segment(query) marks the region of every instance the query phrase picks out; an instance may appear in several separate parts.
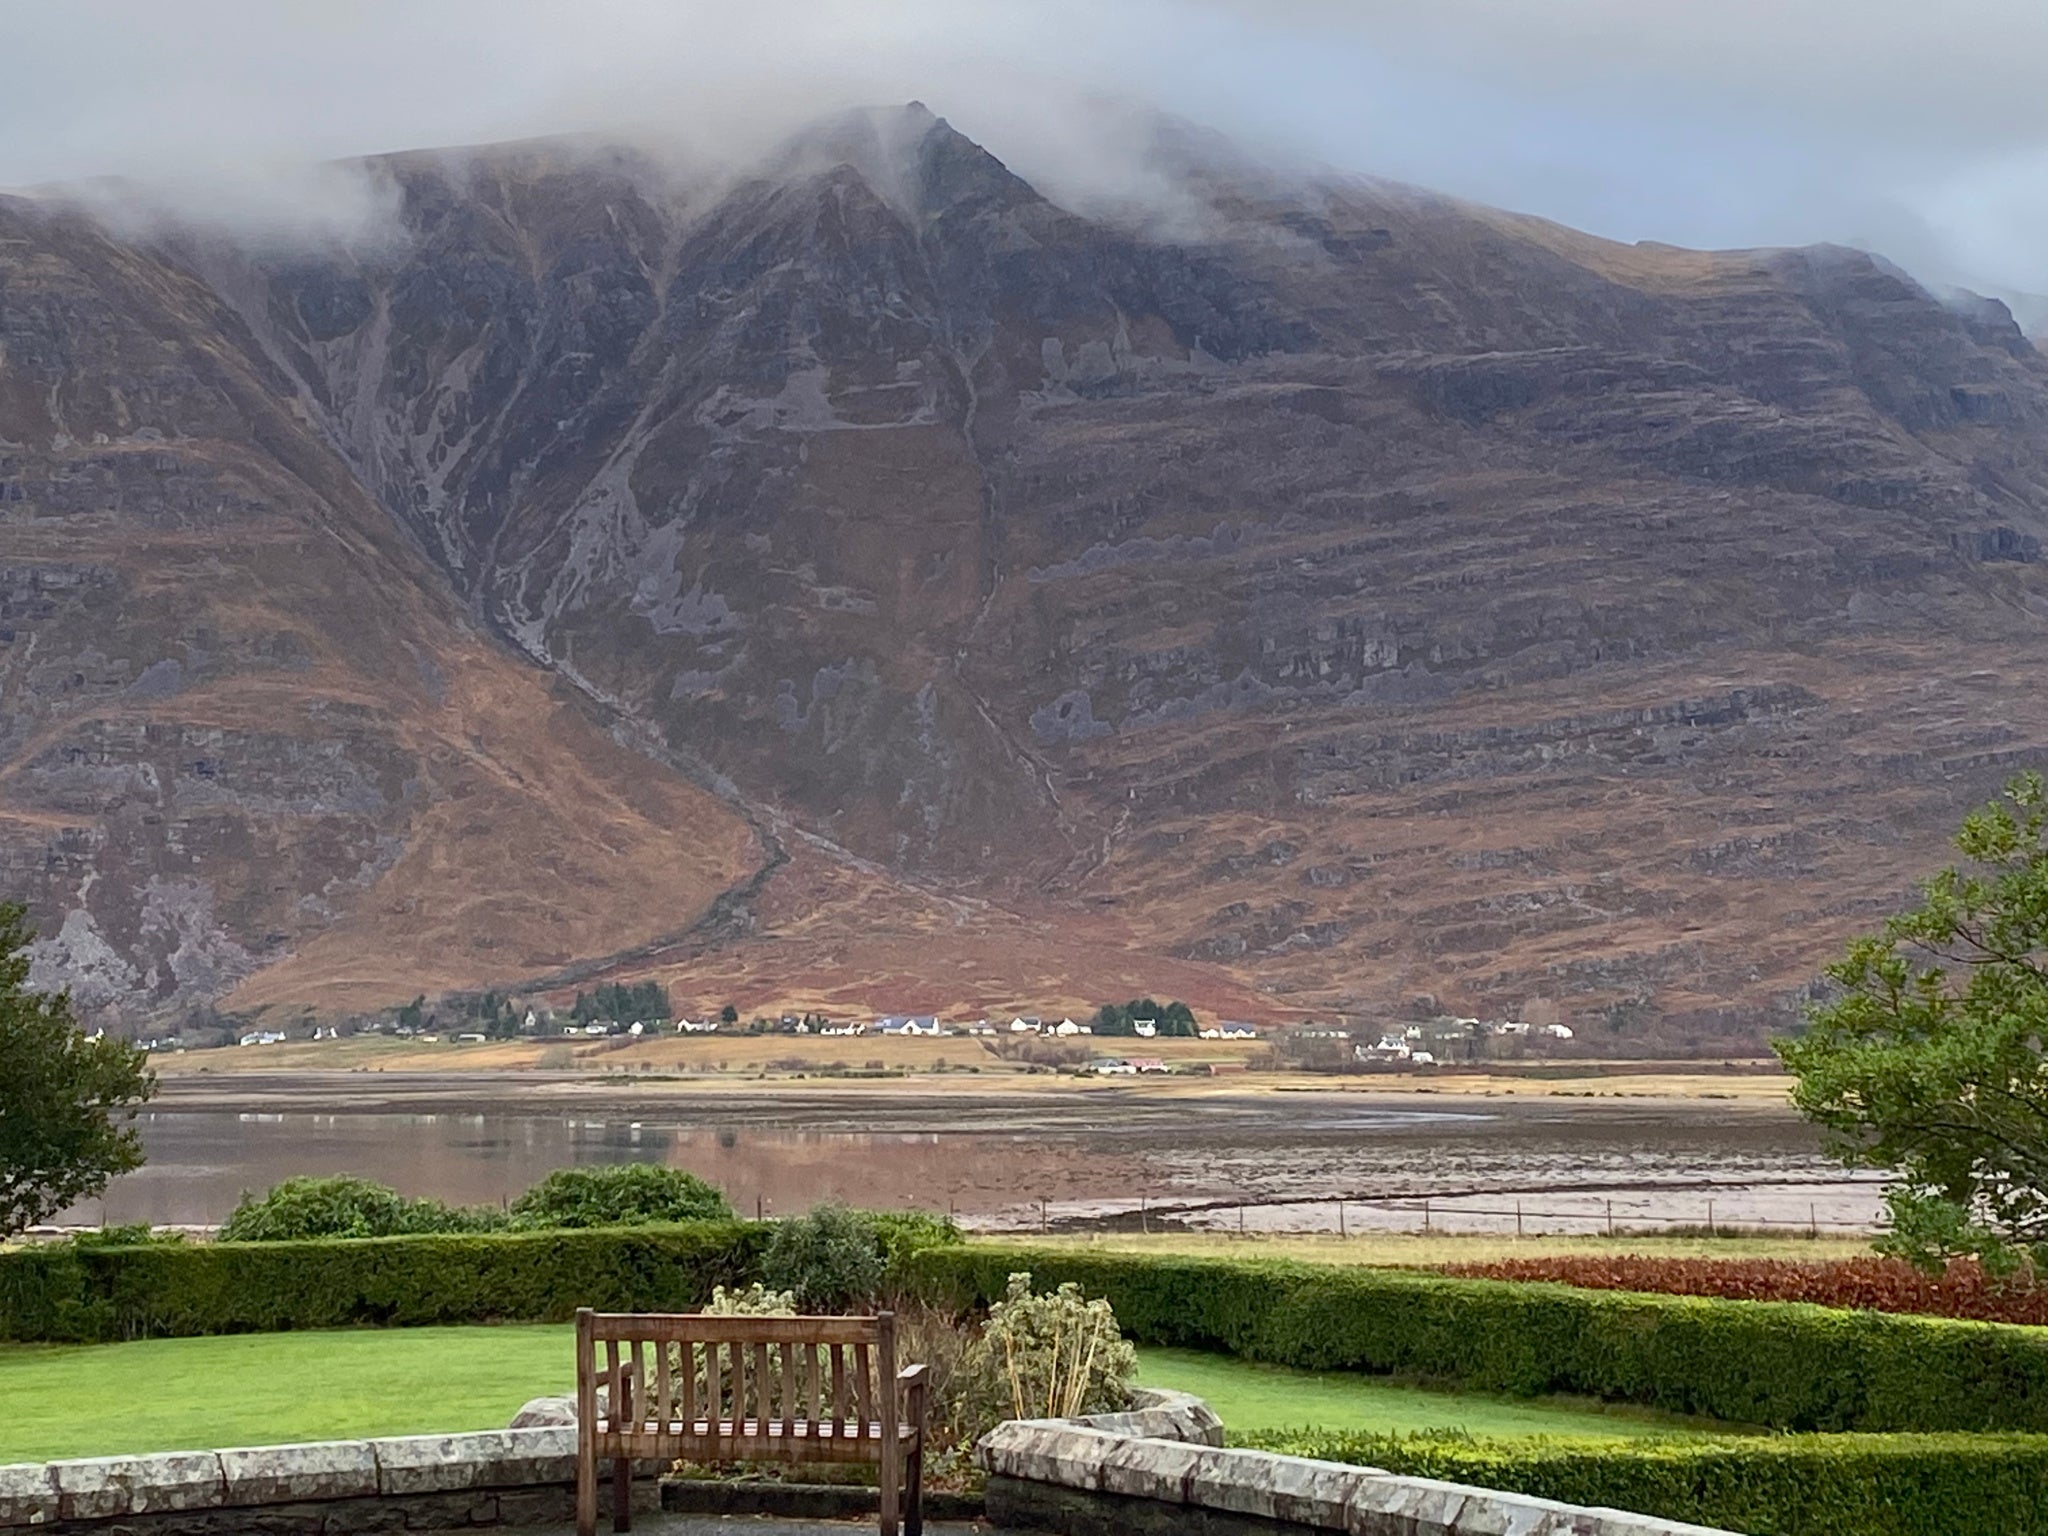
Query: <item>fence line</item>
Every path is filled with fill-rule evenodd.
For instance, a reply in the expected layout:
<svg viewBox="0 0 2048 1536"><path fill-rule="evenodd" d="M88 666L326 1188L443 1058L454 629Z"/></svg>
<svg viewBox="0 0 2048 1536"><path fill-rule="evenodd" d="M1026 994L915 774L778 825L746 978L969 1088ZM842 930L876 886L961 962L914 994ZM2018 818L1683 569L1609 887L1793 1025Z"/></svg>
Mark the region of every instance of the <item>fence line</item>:
<svg viewBox="0 0 2048 1536"><path fill-rule="evenodd" d="M1806 1217L1750 1214L1724 1220L1722 1203L1708 1197L1698 1217L1616 1211L1613 1199L1603 1199L1595 1209L1534 1205L1519 1199L1510 1204L1471 1205L1459 1199L1408 1196L1379 1198L1342 1197L1271 1200L1208 1200L1184 1205L1158 1204L1142 1198L1137 1209L1080 1216L1055 1216L1047 1200L1035 1201L1039 1230L1114 1230L1135 1225L1144 1230L1264 1234L1349 1236L1352 1231L1432 1234L1471 1229L1468 1219L1511 1221L1516 1235L1529 1235L1535 1223L1571 1223L1571 1228L1548 1227L1537 1235L1599 1235L1776 1230L1818 1238L1823 1232L1870 1236L1887 1230L1888 1222L1879 1213L1866 1220L1818 1216L1818 1202L1810 1202ZM1334 1225L1274 1225L1280 1211L1299 1212L1304 1223L1321 1211L1334 1216ZM1370 1217L1410 1217L1406 1224L1391 1226ZM1248 1222L1247 1212L1264 1213L1255 1227ZM1351 1221L1354 1212L1369 1217L1363 1225Z"/></svg>

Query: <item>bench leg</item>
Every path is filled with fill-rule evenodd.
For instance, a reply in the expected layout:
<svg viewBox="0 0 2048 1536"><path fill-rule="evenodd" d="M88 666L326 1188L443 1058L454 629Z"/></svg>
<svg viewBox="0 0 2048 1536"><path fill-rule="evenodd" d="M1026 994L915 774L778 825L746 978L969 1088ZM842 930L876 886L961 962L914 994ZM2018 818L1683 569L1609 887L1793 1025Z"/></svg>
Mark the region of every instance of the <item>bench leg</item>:
<svg viewBox="0 0 2048 1536"><path fill-rule="evenodd" d="M903 1536L922 1536L922 1462L923 1442L920 1434L908 1456L905 1471L905 1494Z"/></svg>
<svg viewBox="0 0 2048 1536"><path fill-rule="evenodd" d="M880 1536L899 1536L900 1479L903 1468L902 1450L899 1445L884 1447L880 1468Z"/></svg>
<svg viewBox="0 0 2048 1536"><path fill-rule="evenodd" d="M631 1530L632 1520L631 1497L631 1461L624 1457L616 1457L613 1462L613 1532L627 1532Z"/></svg>
<svg viewBox="0 0 2048 1536"><path fill-rule="evenodd" d="M576 1492L576 1524L577 1536L597 1536L597 1515L598 1511L596 1459L588 1425L579 1436L577 1459Z"/></svg>

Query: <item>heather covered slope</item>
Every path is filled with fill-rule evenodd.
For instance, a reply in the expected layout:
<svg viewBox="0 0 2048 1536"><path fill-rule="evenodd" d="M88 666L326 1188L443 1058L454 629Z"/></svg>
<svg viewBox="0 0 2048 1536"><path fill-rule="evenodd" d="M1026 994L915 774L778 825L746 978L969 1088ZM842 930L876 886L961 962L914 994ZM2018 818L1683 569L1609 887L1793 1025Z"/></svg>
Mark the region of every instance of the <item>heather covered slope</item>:
<svg viewBox="0 0 2048 1536"><path fill-rule="evenodd" d="M8 849L49 926L65 920L127 998L357 1005L417 989L648 968L697 993L887 1006L1071 1005L1127 989L1181 992L1218 1008L1373 1009L1415 997L1714 1038L1779 1018L1833 945L1931 868L1958 810L2038 752L2048 715L2025 682L2043 656L2048 369L1998 305L1950 307L1862 254L1630 248L1401 187L1272 172L1177 129L1152 146L1165 204L1107 218L1069 212L920 107L830 122L743 175L707 176L591 144L530 144L387 160L403 236L348 252L255 255L188 234L127 245L15 209L0 301L8 604L0 686L32 692L35 727L5 726ZM249 833L173 857L135 799L52 791L50 756L139 720L214 729L228 692L262 698L260 762L328 741L345 698L350 787L300 793L290 857ZM268 767L173 779L177 806L241 826ZM435 742L507 797L486 817L416 787ZM384 947L397 901L432 919L433 973ZM173 984L149 944L226 957ZM511 763L469 743L502 729L526 757ZM88 475L127 487L119 510L78 490ZM80 572L68 587L13 576L41 562Z"/></svg>

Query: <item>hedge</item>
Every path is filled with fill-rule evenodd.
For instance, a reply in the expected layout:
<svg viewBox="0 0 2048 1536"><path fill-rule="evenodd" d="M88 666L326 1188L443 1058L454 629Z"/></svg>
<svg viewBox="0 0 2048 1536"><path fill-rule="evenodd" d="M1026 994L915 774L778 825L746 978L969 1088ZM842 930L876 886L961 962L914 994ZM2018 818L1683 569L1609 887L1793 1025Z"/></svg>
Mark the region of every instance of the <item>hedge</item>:
<svg viewBox="0 0 2048 1536"><path fill-rule="evenodd" d="M1575 1504L1616 1508L1762 1536L2048 1536L2048 1437L2032 1435L1911 1435L1763 1436L1726 1440L1550 1441L1493 1442L1452 1437L1374 1435L1299 1431L1245 1437L1240 1443L1288 1454L1380 1467L1390 1471L1518 1492Z"/></svg>
<svg viewBox="0 0 2048 1536"><path fill-rule="evenodd" d="M716 1221L660 1226L525 1233L449 1234L253 1243L146 1243L129 1246L51 1245L0 1252L0 1340L73 1342L364 1325L399 1325L562 1320L584 1305L611 1310L691 1310L709 1298L713 1286L754 1280L769 1229L764 1224Z"/></svg>
<svg viewBox="0 0 2048 1536"><path fill-rule="evenodd" d="M1295 1368L1400 1373L1481 1390L1525 1395L1565 1392L1777 1429L1840 1431L2048 1431L2048 1329L1835 1310L1815 1306L1582 1290L1559 1285L1452 1279L1422 1273L1340 1266L968 1244L919 1252L907 1264L930 1293L962 1304L1000 1296L1009 1272L1028 1269L1039 1287L1070 1280L1111 1302L1126 1333L1139 1342L1216 1350Z"/></svg>

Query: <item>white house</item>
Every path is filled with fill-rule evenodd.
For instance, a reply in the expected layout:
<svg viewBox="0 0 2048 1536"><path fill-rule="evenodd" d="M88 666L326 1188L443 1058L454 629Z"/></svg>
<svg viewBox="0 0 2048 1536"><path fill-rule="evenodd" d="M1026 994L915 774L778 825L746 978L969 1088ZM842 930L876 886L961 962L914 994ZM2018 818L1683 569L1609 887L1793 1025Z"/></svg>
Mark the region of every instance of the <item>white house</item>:
<svg viewBox="0 0 2048 1536"><path fill-rule="evenodd" d="M1155 1020L1147 1019L1133 1020L1134 1032L1138 1037L1151 1038L1157 1036L1157 1025Z"/></svg>
<svg viewBox="0 0 2048 1536"><path fill-rule="evenodd" d="M1561 1040L1568 1040L1574 1038L1574 1032L1569 1026L1554 1023L1544 1026L1543 1033L1547 1036Z"/></svg>
<svg viewBox="0 0 2048 1536"><path fill-rule="evenodd" d="M1060 1023L1052 1028L1051 1033L1060 1037L1070 1037L1093 1034L1092 1026L1081 1025L1070 1018L1063 1018Z"/></svg>
<svg viewBox="0 0 2048 1536"><path fill-rule="evenodd" d="M1041 1025L1038 1019L1019 1016L1012 1019L1010 1029L1012 1033L1034 1033L1039 1032Z"/></svg>
<svg viewBox="0 0 2048 1536"><path fill-rule="evenodd" d="M947 1033L935 1016L899 1016L891 1015L880 1020L877 1025L878 1032L887 1035L937 1036Z"/></svg>

